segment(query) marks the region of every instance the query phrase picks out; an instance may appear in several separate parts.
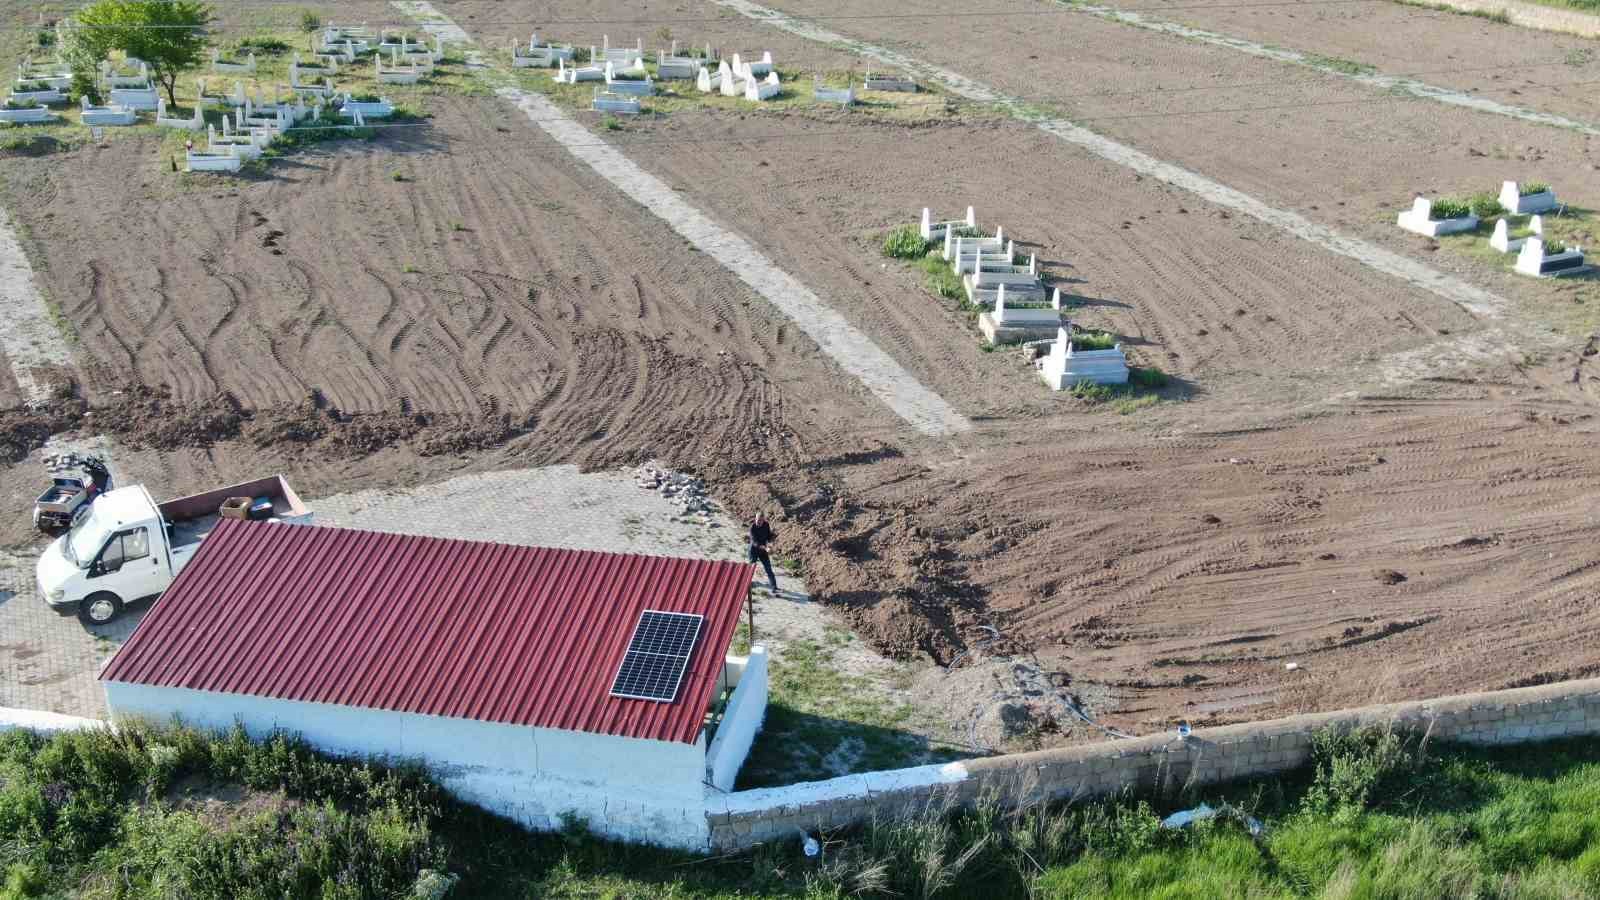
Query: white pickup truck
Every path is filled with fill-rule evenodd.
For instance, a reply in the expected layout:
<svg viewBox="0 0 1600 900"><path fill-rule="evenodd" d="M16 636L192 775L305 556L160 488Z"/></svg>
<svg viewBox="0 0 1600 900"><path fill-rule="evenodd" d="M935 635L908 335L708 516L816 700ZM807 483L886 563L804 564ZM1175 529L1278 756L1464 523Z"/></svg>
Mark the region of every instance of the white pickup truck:
<svg viewBox="0 0 1600 900"><path fill-rule="evenodd" d="M143 485L120 488L101 495L68 533L54 540L39 558L36 573L39 590L48 605L62 615L77 614L86 624L103 625L117 618L128 604L161 594L179 574L220 518L223 505L232 498L249 498L247 517L296 524L308 523L312 516L282 476L271 476L157 504Z"/></svg>

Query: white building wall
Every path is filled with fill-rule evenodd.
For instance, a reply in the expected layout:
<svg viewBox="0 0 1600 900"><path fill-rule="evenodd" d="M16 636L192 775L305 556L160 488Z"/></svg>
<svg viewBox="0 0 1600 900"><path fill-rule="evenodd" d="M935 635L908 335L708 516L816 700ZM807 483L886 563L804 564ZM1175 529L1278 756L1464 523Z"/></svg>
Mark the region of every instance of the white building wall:
<svg viewBox="0 0 1600 900"><path fill-rule="evenodd" d="M712 785L723 791L732 790L739 770L746 758L763 720L768 698L768 656L765 647L756 644L742 661L742 669L706 756L706 766Z"/></svg>
<svg viewBox="0 0 1600 900"><path fill-rule="evenodd" d="M706 750L703 739L693 745L336 705L112 682L103 684L113 722L136 717L162 724L176 719L206 729L227 729L239 721L254 738L279 730L298 733L311 745L338 755L420 759L431 767L440 784L457 796L538 830L557 828L565 812L585 820L598 833L625 840L704 851L708 842L704 789Z"/></svg>

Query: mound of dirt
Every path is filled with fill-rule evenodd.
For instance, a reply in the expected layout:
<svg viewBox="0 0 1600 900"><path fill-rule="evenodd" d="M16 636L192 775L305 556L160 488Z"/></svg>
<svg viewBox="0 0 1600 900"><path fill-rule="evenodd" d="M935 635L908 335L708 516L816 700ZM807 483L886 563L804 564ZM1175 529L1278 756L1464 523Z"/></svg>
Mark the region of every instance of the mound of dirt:
<svg viewBox="0 0 1600 900"><path fill-rule="evenodd" d="M75 428L86 410L81 400L52 402L40 408L17 408L0 411L0 460L10 463L18 462L44 445L51 435Z"/></svg>
<svg viewBox="0 0 1600 900"><path fill-rule="evenodd" d="M114 402L89 414L95 425L116 436L119 441L134 449L152 449L166 451L187 447L208 447L239 435L246 416L232 395L218 394L200 402L182 402L174 400L169 389L137 386L121 390Z"/></svg>
<svg viewBox="0 0 1600 900"><path fill-rule="evenodd" d="M764 509L775 528L774 556L797 559L812 595L836 606L853 627L881 653L902 660L919 654L944 665L966 646L964 635L981 620L982 594L972 587L948 541L916 524L912 512L922 502L882 503L855 498L846 488L822 481L819 470L799 471L786 468L739 480L723 503L746 521L758 509ZM951 530L962 533L969 526L960 522Z"/></svg>

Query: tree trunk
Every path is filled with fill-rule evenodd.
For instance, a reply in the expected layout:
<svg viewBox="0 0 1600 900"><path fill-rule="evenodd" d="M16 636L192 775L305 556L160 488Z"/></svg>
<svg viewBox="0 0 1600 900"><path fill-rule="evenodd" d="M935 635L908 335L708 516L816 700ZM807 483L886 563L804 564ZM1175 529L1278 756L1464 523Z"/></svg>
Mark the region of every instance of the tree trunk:
<svg viewBox="0 0 1600 900"><path fill-rule="evenodd" d="M162 82L166 89L169 103L173 108L177 107L175 96L175 88L177 77L177 72L169 74L158 74L158 79Z"/></svg>

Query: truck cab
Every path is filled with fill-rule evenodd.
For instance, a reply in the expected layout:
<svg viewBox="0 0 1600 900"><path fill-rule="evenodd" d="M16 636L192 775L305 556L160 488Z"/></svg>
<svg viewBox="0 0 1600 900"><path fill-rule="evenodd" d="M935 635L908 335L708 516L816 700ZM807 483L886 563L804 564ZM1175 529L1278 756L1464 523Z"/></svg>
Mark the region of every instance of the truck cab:
<svg viewBox="0 0 1600 900"><path fill-rule="evenodd" d="M289 523L309 522L311 516L282 476L273 476L158 504L142 484L104 493L66 533L51 543L38 560L36 574L40 593L50 608L63 615L77 614L86 624L104 625L118 618L127 605L161 594L181 572L234 498L245 498L252 502L242 508L258 510L255 517Z"/></svg>

